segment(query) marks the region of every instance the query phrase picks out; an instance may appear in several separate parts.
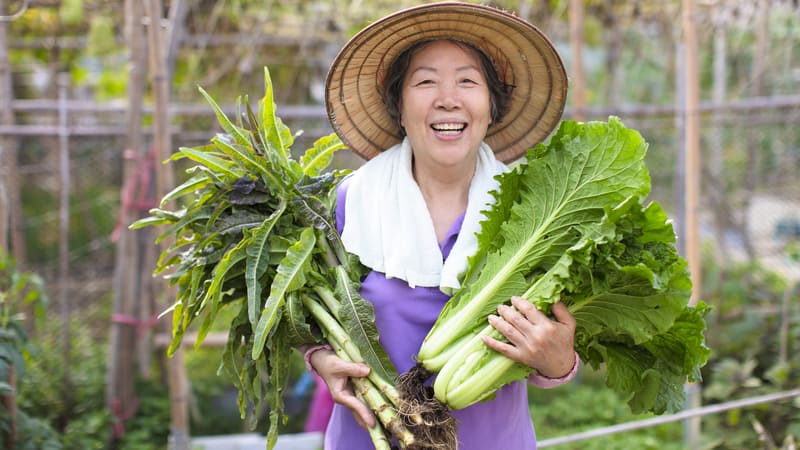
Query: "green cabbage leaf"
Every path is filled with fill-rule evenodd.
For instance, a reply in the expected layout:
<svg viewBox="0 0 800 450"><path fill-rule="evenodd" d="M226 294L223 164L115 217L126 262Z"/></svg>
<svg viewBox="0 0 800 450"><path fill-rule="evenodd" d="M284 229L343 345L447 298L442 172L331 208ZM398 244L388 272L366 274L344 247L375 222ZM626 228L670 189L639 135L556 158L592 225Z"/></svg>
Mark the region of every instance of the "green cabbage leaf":
<svg viewBox="0 0 800 450"><path fill-rule="evenodd" d="M626 128L618 118L612 117L606 122L564 122L548 141L528 151L527 160L500 178L500 186L478 236L479 247L464 275L461 288L449 300L421 348L417 359L428 370L437 373L434 386L435 396L456 410L493 396L494 392L504 385L527 377L533 370L514 362L483 345L481 335L504 339L487 322L487 317L514 295L521 295L547 313L555 302L562 301L576 318L576 350L584 363L596 369L606 367L606 384L625 397L633 411L661 413L682 408L684 382L700 380L700 369L710 354L704 343L706 304L689 305L692 285L685 261L677 252L673 228L666 213L655 201L643 206L642 201L650 192L650 177L644 162L647 144L638 132Z"/></svg>

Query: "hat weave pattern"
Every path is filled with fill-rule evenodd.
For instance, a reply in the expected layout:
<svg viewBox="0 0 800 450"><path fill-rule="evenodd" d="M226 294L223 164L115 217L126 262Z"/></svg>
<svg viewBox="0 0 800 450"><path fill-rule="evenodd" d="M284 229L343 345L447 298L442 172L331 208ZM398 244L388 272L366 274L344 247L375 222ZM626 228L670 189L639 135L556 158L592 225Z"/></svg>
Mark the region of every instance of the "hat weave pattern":
<svg viewBox="0 0 800 450"><path fill-rule="evenodd" d="M479 49L493 62L504 83L514 86L508 112L501 121L490 126L485 141L493 148L498 159L507 162L517 159L531 146L547 137L560 120L566 99L567 76L560 58L550 40L531 24L511 14L492 7L456 2L442 2L405 9L372 23L348 41L333 62L326 81L326 105L331 126L350 149L368 160L401 141L401 132L390 116L380 94L386 70L400 53L418 42L445 39L465 42Z"/></svg>

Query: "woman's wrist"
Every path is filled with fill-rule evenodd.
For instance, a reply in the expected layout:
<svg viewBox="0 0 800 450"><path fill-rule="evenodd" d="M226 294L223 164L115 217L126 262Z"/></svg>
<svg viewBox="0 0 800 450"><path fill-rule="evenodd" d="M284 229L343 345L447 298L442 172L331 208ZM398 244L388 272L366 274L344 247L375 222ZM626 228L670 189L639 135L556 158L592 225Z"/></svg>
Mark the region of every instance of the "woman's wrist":
<svg viewBox="0 0 800 450"><path fill-rule="evenodd" d="M314 368L311 363L311 358L316 351L323 350L333 350L329 344L318 344L309 346L304 350L304 360L306 368L308 371L314 374L317 374L317 372Z"/></svg>
<svg viewBox="0 0 800 450"><path fill-rule="evenodd" d="M579 355L574 351L574 363L570 371L565 375L561 377L555 378L545 376L536 372L529 376L529 382L534 385L541 388L550 388L559 386L568 382L577 374L580 363Z"/></svg>

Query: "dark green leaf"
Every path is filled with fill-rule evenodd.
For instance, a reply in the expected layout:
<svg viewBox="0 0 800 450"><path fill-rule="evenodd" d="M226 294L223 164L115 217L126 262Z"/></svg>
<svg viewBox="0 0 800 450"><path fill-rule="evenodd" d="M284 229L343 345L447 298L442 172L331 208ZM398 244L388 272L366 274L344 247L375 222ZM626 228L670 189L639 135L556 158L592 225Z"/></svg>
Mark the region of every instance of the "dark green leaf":
<svg viewBox="0 0 800 450"><path fill-rule="evenodd" d="M281 315L286 292L290 291L296 279L303 276L304 271L308 269L308 263L315 246L316 240L314 230L306 227L302 232L299 240L290 248L278 267L277 272L270 289L270 293L258 322L255 333L252 357L254 360L259 358L261 354L268 335L272 333L276 320Z"/></svg>
<svg viewBox="0 0 800 450"><path fill-rule="evenodd" d="M264 220L262 225L250 232L246 231L247 238L250 242L246 250L247 254L245 278L247 287L247 301L251 325L255 327L258 319L262 289L261 280L268 267L269 259L269 248L268 246L270 235L275 224L280 218L284 211L286 206L286 202L282 201L280 207L271 215Z"/></svg>
<svg viewBox="0 0 800 450"><path fill-rule="evenodd" d="M378 340L379 334L374 322L374 311L371 304L362 298L358 292L358 284L350 279L343 266L335 268L336 282L335 296L339 303L339 308L335 315L341 322L343 327L359 350L363 359L377 375L386 380L393 382L397 377L397 372Z"/></svg>

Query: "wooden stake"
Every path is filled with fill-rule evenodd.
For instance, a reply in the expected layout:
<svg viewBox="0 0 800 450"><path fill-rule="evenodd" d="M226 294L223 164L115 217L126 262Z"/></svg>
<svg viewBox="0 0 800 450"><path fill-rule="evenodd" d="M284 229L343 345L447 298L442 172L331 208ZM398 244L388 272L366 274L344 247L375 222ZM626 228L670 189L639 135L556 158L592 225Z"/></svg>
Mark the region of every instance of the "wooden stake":
<svg viewBox="0 0 800 450"><path fill-rule="evenodd" d="M66 73L60 73L57 77L59 109L59 145L60 197L59 220L59 253L58 276L59 298L62 327L61 333L64 370L64 375L62 391L65 411L69 414L72 407L71 354L71 334L70 330L71 312L71 300L68 286L70 266L69 251L70 194L71 174L69 144L68 113L65 107L71 77Z"/></svg>
<svg viewBox="0 0 800 450"><path fill-rule="evenodd" d="M166 57L164 50L168 47L161 28L163 13L162 0L149 0L145 2L147 14L149 18L148 37L149 62L155 103L153 119L154 129L154 143L156 150L156 162L168 160L172 150L171 136L169 130L169 88L170 82ZM189 450L188 385L184 364L183 349L178 348L168 362L168 380L170 392L171 412L171 432L169 446L170 450ZM156 163L156 198L162 198L175 184L171 166ZM175 291L173 287L169 287L164 279L163 291L169 300L175 299ZM169 239L165 239L162 245L162 250L170 245Z"/></svg>
<svg viewBox="0 0 800 450"><path fill-rule="evenodd" d="M151 242L149 230L130 231L127 227L139 215L128 210L125 204L130 203L126 197L131 195L125 189L135 178L145 155L142 133L142 117L146 63L144 55L144 29L142 25L142 8L140 0L125 0L125 37L129 47L128 62L128 102L127 109L128 121L126 153L123 157L123 187L121 195L113 288L113 317L135 318L138 304L148 301L148 292L141 288L139 276L141 271L153 271L142 263L140 247L142 241ZM133 413L136 405L135 394L135 353L139 346L137 328L131 324L112 320L106 392L106 406L114 415L113 420L121 421ZM114 433L112 440L120 438ZM141 363L138 369L143 370Z"/></svg>
<svg viewBox="0 0 800 450"><path fill-rule="evenodd" d="M583 62L583 42L584 38L583 31L584 14L583 5L583 0L569 0L569 33L573 64L571 78L570 88L572 95L573 114L573 119L580 121L585 120L586 101L585 86L585 76Z"/></svg>
<svg viewBox="0 0 800 450"><path fill-rule="evenodd" d="M11 107L12 99L11 69L8 57L7 32L8 23L0 21L0 125L12 126L14 121L13 111ZM9 205L7 189L8 175L11 169L8 162L9 155L12 151L11 146L12 139L3 135L0 139L0 252L7 253L8 247ZM0 10L5 9L5 0L0 0Z"/></svg>
<svg viewBox="0 0 800 450"><path fill-rule="evenodd" d="M699 74L696 26L696 6L694 0L683 0L682 22L684 45L685 112L684 117L685 190L684 205L685 223L684 227L685 239L684 249L693 284L690 306L696 304L701 294L702 282L702 275L698 213L699 207L701 162L699 143ZM699 416L685 421L685 448L699 448L701 422ZM700 386L688 382L685 386L688 408L692 409L700 406Z"/></svg>

